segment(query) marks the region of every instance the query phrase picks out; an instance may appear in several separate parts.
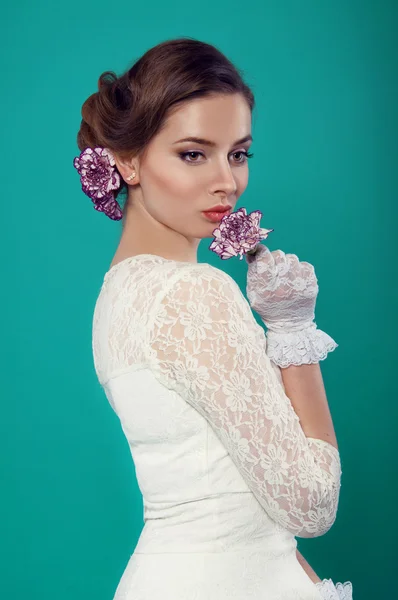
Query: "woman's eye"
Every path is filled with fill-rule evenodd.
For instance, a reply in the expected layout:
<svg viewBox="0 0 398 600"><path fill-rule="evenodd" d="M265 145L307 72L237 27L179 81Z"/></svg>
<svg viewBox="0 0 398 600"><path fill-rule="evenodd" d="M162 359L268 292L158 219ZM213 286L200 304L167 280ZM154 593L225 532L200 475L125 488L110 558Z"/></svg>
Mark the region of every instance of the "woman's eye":
<svg viewBox="0 0 398 600"><path fill-rule="evenodd" d="M240 163L244 163L250 158L254 155L253 154L248 152L249 151L238 151L231 154L233 155L230 156L243 155L243 160L237 158L235 162ZM200 161L196 160L188 160L187 158L188 156L192 157L192 155L203 156L203 154L199 152L195 151L190 152L180 153L180 156L185 162L196 163Z"/></svg>
<svg viewBox="0 0 398 600"><path fill-rule="evenodd" d="M247 159L252 157L254 155L246 151L239 151L232 154L237 155L243 155L244 159L245 160L239 160L236 162L246 162Z"/></svg>
<svg viewBox="0 0 398 600"><path fill-rule="evenodd" d="M197 152L187 152L185 153L180 153L180 155L182 158L185 157L195 155L201 155L201 153ZM185 162L197 162L199 161L193 160L188 160ZM183 159L186 160L185 158Z"/></svg>

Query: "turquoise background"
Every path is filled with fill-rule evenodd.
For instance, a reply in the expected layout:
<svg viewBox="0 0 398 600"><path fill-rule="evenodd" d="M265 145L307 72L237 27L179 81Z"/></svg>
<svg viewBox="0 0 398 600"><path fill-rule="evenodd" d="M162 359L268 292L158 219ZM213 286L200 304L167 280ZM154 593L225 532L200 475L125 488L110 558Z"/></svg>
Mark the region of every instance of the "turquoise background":
<svg viewBox="0 0 398 600"><path fill-rule="evenodd" d="M299 548L320 577L353 582L355 600L392 598L396 589L397 486L397 266L398 100L397 3L392 1L312 1L198 2L109 3L102 0L60 3L23 1L4 9L1 27L2 203L2 395L0 429L1 483L1 597L10 600L110 600L143 527L142 502L127 442L95 375L90 344L94 303L120 237L121 225L94 210L90 200L81 192L78 174L72 166L82 103L95 90L100 73L109 69L120 74L151 47L166 39L188 36L217 45L243 72L256 97L249 187L236 206L263 210L262 227L274 228L267 247L294 254L315 266L320 288L316 312L318 327L331 335L340 346L321 365L341 455L343 473L338 518L325 537L298 540ZM198 259L228 271L245 293L246 261L221 261L208 248L212 239L202 240Z"/></svg>

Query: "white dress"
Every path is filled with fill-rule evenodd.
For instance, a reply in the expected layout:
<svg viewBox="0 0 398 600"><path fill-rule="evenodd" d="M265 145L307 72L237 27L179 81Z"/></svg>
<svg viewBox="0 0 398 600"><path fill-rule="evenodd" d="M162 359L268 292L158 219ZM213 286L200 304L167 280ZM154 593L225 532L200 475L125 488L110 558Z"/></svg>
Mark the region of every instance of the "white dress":
<svg viewBox="0 0 398 600"><path fill-rule="evenodd" d="M93 355L97 376L128 440L143 501L144 528L115 592L114 600L319 600L323 597L317 584L312 582L296 558L296 536L309 538L324 535L336 519L341 481L341 466L338 449L323 440L306 437L289 399L285 393L279 369L267 356L265 331L257 324L249 305L236 282L225 272L205 263L180 262L142 253L126 259L112 267L106 274L95 306L93 322Z"/></svg>

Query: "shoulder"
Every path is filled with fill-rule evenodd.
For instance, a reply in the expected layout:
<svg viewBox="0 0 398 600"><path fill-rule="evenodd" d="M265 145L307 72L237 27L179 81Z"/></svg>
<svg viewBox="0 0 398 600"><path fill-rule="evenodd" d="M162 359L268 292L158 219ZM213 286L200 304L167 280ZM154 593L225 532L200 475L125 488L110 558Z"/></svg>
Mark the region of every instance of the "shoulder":
<svg viewBox="0 0 398 600"><path fill-rule="evenodd" d="M173 289L180 288L191 291L192 295L197 294L201 295L211 290L233 297L236 293L241 294L241 290L233 278L228 274L222 270L207 263L197 263L193 264L185 263L183 264L174 264L169 266L167 270L167 279L166 292Z"/></svg>
<svg viewBox="0 0 398 600"><path fill-rule="evenodd" d="M228 314L244 320L253 318L250 307L237 282L227 273L207 263L188 264L168 266L166 280L161 277L156 278L159 283L157 300L154 304L154 308L160 308L162 312L166 310L177 311L187 307L191 310L201 312L210 311L214 318L226 318Z"/></svg>
<svg viewBox="0 0 398 600"><path fill-rule="evenodd" d="M114 296L119 306L125 299L125 304L145 307L147 311L150 304L153 308L172 301L183 301L201 302L207 304L215 302L216 298L223 299L227 302L245 301L239 286L231 276L222 270L207 263L194 263L171 261L155 257L143 257L138 260L127 260L113 268L106 277L101 292L107 297Z"/></svg>

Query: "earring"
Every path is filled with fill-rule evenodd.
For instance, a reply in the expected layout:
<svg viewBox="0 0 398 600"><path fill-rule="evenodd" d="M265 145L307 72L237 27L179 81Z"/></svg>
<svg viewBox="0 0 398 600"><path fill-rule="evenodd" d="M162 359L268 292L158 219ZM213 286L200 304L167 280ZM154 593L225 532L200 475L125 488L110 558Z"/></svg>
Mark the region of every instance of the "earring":
<svg viewBox="0 0 398 600"><path fill-rule="evenodd" d="M127 176L127 180L129 180L129 181L134 178L135 178L136 174L134 171L128 178Z"/></svg>

